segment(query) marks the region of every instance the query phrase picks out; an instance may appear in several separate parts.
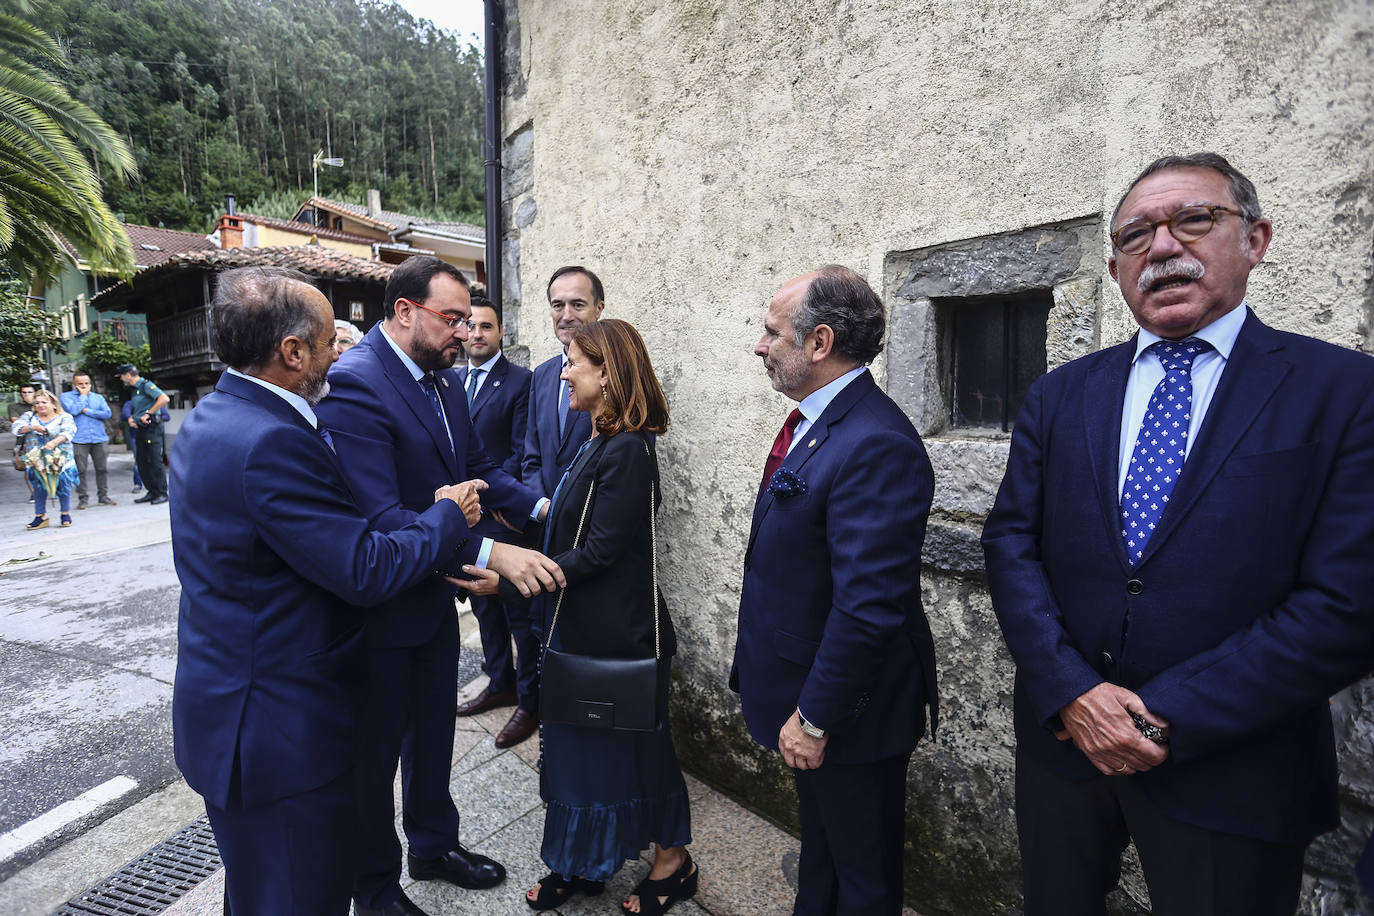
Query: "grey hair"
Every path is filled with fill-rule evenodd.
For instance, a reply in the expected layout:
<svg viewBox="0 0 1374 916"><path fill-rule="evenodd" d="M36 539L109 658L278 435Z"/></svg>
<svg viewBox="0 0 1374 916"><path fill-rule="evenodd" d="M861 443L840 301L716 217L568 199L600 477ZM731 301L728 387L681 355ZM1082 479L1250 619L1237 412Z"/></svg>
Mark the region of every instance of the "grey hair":
<svg viewBox="0 0 1374 916"><path fill-rule="evenodd" d="M818 326L824 324L834 331L834 350L863 364L869 363L882 351L886 322L882 302L864 278L846 267L831 264L821 267L791 319L795 346L801 347L805 338Z"/></svg>
<svg viewBox="0 0 1374 916"><path fill-rule="evenodd" d="M1256 190L1252 182L1221 155L1213 152L1197 152L1186 155L1172 155L1159 158L1151 163L1134 179L1121 196L1113 212L1111 222L1114 227L1124 200L1137 185L1148 176L1164 170L1182 168L1200 168L1215 171L1227 179L1231 196L1248 226L1263 218Z"/></svg>
<svg viewBox="0 0 1374 916"><path fill-rule="evenodd" d="M265 368L283 339L293 336L309 341L322 330L320 315L310 305L305 293L314 288L305 274L290 269L271 267L248 267L225 271L219 275L211 309L211 343L222 362L240 371Z"/></svg>

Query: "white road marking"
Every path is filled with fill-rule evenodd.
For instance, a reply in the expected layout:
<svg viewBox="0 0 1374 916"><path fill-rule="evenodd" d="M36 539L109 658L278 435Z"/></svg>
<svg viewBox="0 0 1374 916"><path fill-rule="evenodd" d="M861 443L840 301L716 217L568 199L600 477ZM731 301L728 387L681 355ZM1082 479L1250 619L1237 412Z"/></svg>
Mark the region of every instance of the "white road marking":
<svg viewBox="0 0 1374 916"><path fill-rule="evenodd" d="M79 796L0 836L0 866L29 847L59 832L69 824L91 813L106 804L137 788L137 782L126 776L121 775L83 793Z"/></svg>

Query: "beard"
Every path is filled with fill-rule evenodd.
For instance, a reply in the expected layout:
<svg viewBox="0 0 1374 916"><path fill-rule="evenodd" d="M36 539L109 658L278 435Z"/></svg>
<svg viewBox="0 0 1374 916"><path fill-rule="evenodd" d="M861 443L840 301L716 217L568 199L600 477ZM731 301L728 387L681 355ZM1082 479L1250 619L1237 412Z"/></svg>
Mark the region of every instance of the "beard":
<svg viewBox="0 0 1374 916"><path fill-rule="evenodd" d="M431 372L452 367L458 355L459 348L455 343L447 346L452 349L447 352L445 347L436 347L426 341L420 339L418 335L412 342L410 356L421 369L426 372Z"/></svg>
<svg viewBox="0 0 1374 916"><path fill-rule="evenodd" d="M781 359L771 363L765 359L765 368L773 370L769 381L776 391L786 394L791 391L798 390L805 382L808 376L808 365L800 352L795 352L790 356L785 356Z"/></svg>
<svg viewBox="0 0 1374 916"><path fill-rule="evenodd" d="M306 378L301 395L307 402L312 407L318 404L329 392L329 384L327 380L328 365L326 362L321 371Z"/></svg>

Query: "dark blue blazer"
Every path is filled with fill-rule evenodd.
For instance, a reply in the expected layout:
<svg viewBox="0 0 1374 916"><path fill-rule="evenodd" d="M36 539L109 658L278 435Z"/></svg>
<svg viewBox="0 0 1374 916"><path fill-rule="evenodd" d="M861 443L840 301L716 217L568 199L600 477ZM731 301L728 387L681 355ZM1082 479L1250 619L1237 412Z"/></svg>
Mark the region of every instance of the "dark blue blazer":
<svg viewBox="0 0 1374 916"><path fill-rule="evenodd" d="M382 335L380 323L341 357L329 373L330 393L315 410L330 431L343 469L360 507L378 530L389 531L404 527L433 502L435 488L479 477L490 485L481 495L486 510L499 510L515 525L527 520L539 496L517 482L486 455L472 429L464 390L454 369L436 371L439 392L452 436L452 449L443 423L418 384ZM369 614L368 637L370 646L392 648L425 644L454 611L454 587L436 574L376 608ZM457 554L461 564L475 562L481 542L474 534Z"/></svg>
<svg viewBox="0 0 1374 916"><path fill-rule="evenodd" d="M459 509L450 501L434 506L386 536L373 531L353 500L338 464L319 434L286 401L255 383L226 374L185 419L171 456L173 551L181 589L173 710L175 759L190 786L219 809L227 806L235 758L240 762L243 804L253 807L326 784L352 765L362 690L364 612L355 606L376 604L429 574L441 552L450 552L469 535Z"/></svg>
<svg viewBox="0 0 1374 916"><path fill-rule="evenodd" d="M1015 717L1019 748L1069 778L1090 779L1097 771L1073 745L1053 738L1058 709L1104 680L1136 691L1148 708L1172 723L1169 761L1133 779L1166 815L1197 826L1278 842L1304 842L1337 824L1336 766L1327 697L1369 670L1374 637L1374 360L1350 350L1264 326L1251 312L1246 318L1171 500L1136 569L1128 564L1118 515L1119 441L1122 406L1135 341L1081 358L1042 377L1031 388L1012 437L1008 470L982 536L993 602L1016 666Z"/></svg>
<svg viewBox="0 0 1374 916"><path fill-rule="evenodd" d="M747 730L760 745L776 750L780 728L800 705L810 722L831 732L825 760L848 764L870 762L911 752L924 730L927 704L933 732L937 718L934 651L920 592L921 549L933 493L933 472L923 446L909 419L865 371L846 385L782 463L806 482L804 493L782 497L765 492L756 502L744 570L736 648L730 686L740 693Z"/></svg>
<svg viewBox="0 0 1374 916"><path fill-rule="evenodd" d="M581 447L591 436L591 422L589 413L570 410L563 435L559 435L558 406L562 357L561 353L542 363L534 370L529 399L529 411L523 455L521 480L545 496L552 497L562 475L570 465Z"/></svg>
<svg viewBox="0 0 1374 916"><path fill-rule="evenodd" d="M484 452L514 478L519 479L521 472L521 459L526 436L531 371L513 364L502 354L492 365L470 408L472 424L478 435ZM466 392L469 369L466 365L457 369L460 384Z"/></svg>

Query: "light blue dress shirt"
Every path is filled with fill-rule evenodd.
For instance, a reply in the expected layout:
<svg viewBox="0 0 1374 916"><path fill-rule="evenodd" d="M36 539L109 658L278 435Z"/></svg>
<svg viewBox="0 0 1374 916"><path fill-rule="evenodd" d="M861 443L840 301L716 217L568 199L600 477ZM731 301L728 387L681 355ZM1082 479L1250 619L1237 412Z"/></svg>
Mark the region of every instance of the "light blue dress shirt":
<svg viewBox="0 0 1374 916"><path fill-rule="evenodd" d="M798 407L803 416L796 429L788 449L788 455L833 400L845 387L862 374L868 372L867 366L860 366L840 376L821 388L813 392L801 401Z"/></svg>

